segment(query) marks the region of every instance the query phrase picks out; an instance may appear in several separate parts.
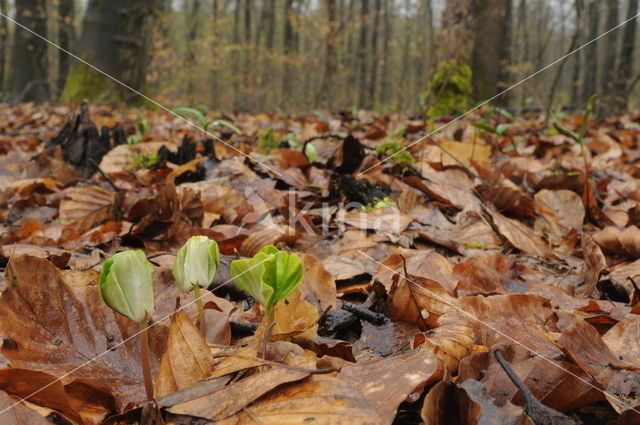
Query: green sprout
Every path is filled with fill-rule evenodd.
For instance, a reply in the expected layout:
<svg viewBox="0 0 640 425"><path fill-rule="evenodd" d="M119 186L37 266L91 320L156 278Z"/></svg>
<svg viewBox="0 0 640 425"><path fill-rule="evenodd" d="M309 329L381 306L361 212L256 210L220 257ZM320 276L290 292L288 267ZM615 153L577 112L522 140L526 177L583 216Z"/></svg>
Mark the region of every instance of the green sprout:
<svg viewBox="0 0 640 425"><path fill-rule="evenodd" d="M201 110L194 108L184 107L180 107L172 110L173 113L191 121L190 118L195 118L196 122L195 122L201 130L206 131L212 126L222 126L226 127L230 129L239 135L241 134L241 130L239 128L228 121L219 119L208 120L205 115Z"/></svg>
<svg viewBox="0 0 640 425"><path fill-rule="evenodd" d="M263 129L259 131L257 144L258 150L262 153L267 154L274 150L278 148L280 144L280 140L273 129Z"/></svg>
<svg viewBox="0 0 640 425"><path fill-rule="evenodd" d="M270 244L258 251L253 258L235 260L230 263L230 273L236 284L258 302L262 304L265 310L265 337L263 345L264 354L270 330L274 323L274 307L277 302L283 300L293 292L302 281L304 271L300 258L295 254L291 254L280 250Z"/></svg>
<svg viewBox="0 0 640 425"><path fill-rule="evenodd" d="M186 293L193 291L195 296L198 309L200 331L205 337L206 333L206 324L202 300L200 292L200 288L207 288L213 280L219 267L219 249L216 241L212 240L205 236L193 236L178 250L177 257L173 269L173 274L181 289Z"/></svg>
<svg viewBox="0 0 640 425"><path fill-rule="evenodd" d="M154 266L147 260L143 250L130 250L114 254L110 259L104 262L99 283L100 293L103 300L108 306L118 313L138 323L140 328L139 334L141 345L141 360L146 394L149 401L153 400L153 386L149 359L148 324L154 309L154 297L152 279Z"/></svg>

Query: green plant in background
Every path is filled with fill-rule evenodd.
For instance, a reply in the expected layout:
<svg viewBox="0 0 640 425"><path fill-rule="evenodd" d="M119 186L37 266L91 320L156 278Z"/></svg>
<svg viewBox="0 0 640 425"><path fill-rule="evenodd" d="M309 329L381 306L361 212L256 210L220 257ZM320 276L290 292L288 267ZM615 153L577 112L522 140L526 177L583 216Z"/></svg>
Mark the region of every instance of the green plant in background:
<svg viewBox="0 0 640 425"><path fill-rule="evenodd" d="M251 259L241 259L232 261L230 265L230 273L236 284L258 302L262 304L265 310L265 345L268 338L268 333L274 321L274 307L277 302L283 300L295 290L302 280L304 272L300 258L295 254L291 254L280 250L270 245L261 249Z"/></svg>
<svg viewBox="0 0 640 425"><path fill-rule="evenodd" d="M397 203L390 197L386 197L381 199L382 198L374 198L374 201L368 205L363 206L363 210L366 212L370 212L377 209L383 208L389 206L397 207Z"/></svg>
<svg viewBox="0 0 640 425"><path fill-rule="evenodd" d="M432 78L428 88L422 97L425 105L430 102L427 112L428 116L438 116L463 113L469 107L472 90L471 76L472 72L470 66L462 61L453 59L448 61L441 63Z"/></svg>
<svg viewBox="0 0 640 425"><path fill-rule="evenodd" d="M406 169L416 161L408 150L403 150L403 147L400 141L396 139L387 139L376 146L375 149L378 154L388 157L396 164Z"/></svg>
<svg viewBox="0 0 640 425"><path fill-rule="evenodd" d="M273 129L260 129L258 132L258 136L257 145L258 151L264 154L267 154L276 149L280 146L280 140L276 133Z"/></svg>
<svg viewBox="0 0 640 425"><path fill-rule="evenodd" d="M153 265L147 260L143 250L131 250L119 252L103 263L99 284L100 294L104 302L116 312L138 323L140 328L139 334L141 345L141 360L147 400L153 400L153 386L149 359L148 324L154 309L154 297L152 281L152 276L154 269Z"/></svg>
<svg viewBox="0 0 640 425"><path fill-rule="evenodd" d="M230 129L239 135L241 134L241 130L239 128L228 121L220 119L207 120L206 115L206 107L201 106L197 108L181 107L173 109L172 112L186 119L190 120L195 119L198 127L206 132L212 126L223 126Z"/></svg>
<svg viewBox="0 0 640 425"><path fill-rule="evenodd" d="M208 288L215 276L219 267L219 249L216 241L212 240L205 236L192 236L178 251L172 273L180 287L185 293L194 292L198 309L199 321L199 325L202 335L206 337L206 324L203 305L201 297L200 288Z"/></svg>
<svg viewBox="0 0 640 425"><path fill-rule="evenodd" d="M148 134L149 129L149 125L147 119L140 119L136 124L137 133L128 137L126 142L130 145L134 145L140 143L142 139Z"/></svg>
<svg viewBox="0 0 640 425"><path fill-rule="evenodd" d="M158 152L153 152L151 153L139 153L133 157L131 168L133 172L143 169L147 169L151 168L157 164L159 160Z"/></svg>
<svg viewBox="0 0 640 425"><path fill-rule="evenodd" d="M583 115L581 125L578 131L576 132L568 128L559 122L558 118L555 114L553 115L554 119L553 123L556 130L574 139L580 146L582 155L585 155L584 137L585 137L588 127L588 122L593 110L595 101L597 101L598 94L594 94L588 99L582 114Z"/></svg>

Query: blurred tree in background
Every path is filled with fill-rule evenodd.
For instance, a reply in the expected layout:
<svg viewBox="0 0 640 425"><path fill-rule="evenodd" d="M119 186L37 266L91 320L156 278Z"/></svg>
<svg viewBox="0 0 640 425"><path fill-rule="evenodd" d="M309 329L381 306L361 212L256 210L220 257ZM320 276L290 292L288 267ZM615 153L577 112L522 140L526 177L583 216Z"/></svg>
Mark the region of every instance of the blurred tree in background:
<svg viewBox="0 0 640 425"><path fill-rule="evenodd" d="M132 87L169 106L203 104L215 109L259 111L366 108L380 110L414 110L419 107L434 113L456 113L494 95L566 54L572 46L579 46L637 13L639 0L163 0L0 0L0 8L18 21ZM606 36L534 78L495 101L507 107L544 109L549 98L558 106L580 107L591 94L598 92L603 100L599 114L617 113L627 108L640 75L640 60L635 53L637 35L635 20ZM0 22L0 85L3 101L76 101L86 98L94 101L140 103L137 96L2 18Z"/></svg>

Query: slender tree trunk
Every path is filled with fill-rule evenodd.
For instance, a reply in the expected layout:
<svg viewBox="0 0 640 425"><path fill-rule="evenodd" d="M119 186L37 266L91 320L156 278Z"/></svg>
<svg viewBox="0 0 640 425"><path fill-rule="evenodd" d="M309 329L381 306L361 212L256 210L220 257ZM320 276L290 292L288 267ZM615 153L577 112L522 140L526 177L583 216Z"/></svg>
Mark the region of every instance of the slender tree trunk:
<svg viewBox="0 0 640 425"><path fill-rule="evenodd" d="M32 101L41 102L49 99L50 90L49 71L47 57L47 43L27 31L20 29L14 32L12 60L12 90L11 101L16 102ZM42 36L47 37L46 0L17 0L15 4L16 20Z"/></svg>
<svg viewBox="0 0 640 425"><path fill-rule="evenodd" d="M530 43L527 22L527 0L520 0L518 8L516 46L520 46L521 52L519 57L519 61L525 69L526 71L527 63L530 58ZM519 90L520 94L519 102L522 106L525 104L527 97L526 87L521 87ZM518 74L518 80L523 79L525 72L520 71Z"/></svg>
<svg viewBox="0 0 640 425"><path fill-rule="evenodd" d="M547 126L550 116L550 110L553 105L554 100L557 87L561 78L563 69L568 59L567 55L561 62L557 68L554 78L551 85L544 109L545 117L545 127ZM580 31L577 24L570 44L567 50L566 54L568 54L576 48L578 43ZM582 7L581 0L576 0L575 2L576 20L579 22L582 15Z"/></svg>
<svg viewBox="0 0 640 425"><path fill-rule="evenodd" d="M8 66L8 34L9 36L8 27L8 21L4 18L0 17L0 101L5 95L5 82ZM0 7L4 14L8 12L8 0L0 0Z"/></svg>
<svg viewBox="0 0 640 425"><path fill-rule="evenodd" d="M293 96L292 90L293 84L292 78L294 78L293 71L293 56L296 49L296 39L294 31L294 0L285 0L284 17L284 38L283 42L284 48L284 66L282 90L283 99L282 104L285 108L290 103L289 99Z"/></svg>
<svg viewBox="0 0 640 425"><path fill-rule="evenodd" d="M191 0L190 8L188 6L188 20L187 24L188 28L187 39L187 61L186 65L188 70L187 94L188 104L195 104L196 83L195 79L199 76L196 52L197 47L195 46L199 30L200 0Z"/></svg>
<svg viewBox="0 0 640 425"><path fill-rule="evenodd" d="M392 29L391 22L393 18L392 14L393 6L393 0L384 0L384 11L383 30L384 34L383 43L382 69L381 80L381 101L387 104L391 102L389 86L389 67L390 57L389 46L392 35Z"/></svg>
<svg viewBox="0 0 640 425"><path fill-rule="evenodd" d="M219 102L218 83L219 73L219 69L220 63L218 54L215 48L213 56L213 71L211 77L211 82L212 98L214 103ZM213 0L212 5L212 19L213 29L214 45L218 46L221 42L220 37L219 23L220 7L220 0Z"/></svg>
<svg viewBox="0 0 640 425"><path fill-rule="evenodd" d="M598 110L598 115L607 115L612 108L614 101L614 88L616 73L616 64L617 32L613 31L607 35L604 41L604 59L599 86L599 92L601 96L600 108ZM619 18L618 1L610 1L608 7L606 26L607 30L616 26Z"/></svg>
<svg viewBox="0 0 640 425"><path fill-rule="evenodd" d="M238 109L242 102L242 95L240 83L241 76L236 74L240 71L240 51L241 47L240 38L240 22L241 0L235 0L233 20L232 41L233 46L231 62L232 62L232 74L234 98L234 108Z"/></svg>
<svg viewBox="0 0 640 425"><path fill-rule="evenodd" d="M582 103L586 103L586 102L590 96L597 92L598 60L598 43L593 43L585 48L584 62L585 76L584 87L582 99ZM587 10L589 25L588 39L592 40L596 38L598 34L599 24L599 8L600 2L597 0L587 0L588 5Z"/></svg>
<svg viewBox="0 0 640 425"><path fill-rule="evenodd" d="M367 64L368 26L369 0L362 0L360 19L360 32L358 54L358 64L359 68L358 75L358 101L357 106L360 108L366 108L369 102L367 78Z"/></svg>
<svg viewBox="0 0 640 425"><path fill-rule="evenodd" d="M377 100L378 72L379 61L378 46L378 42L380 30L380 19L382 4L381 0L375 0L374 3L373 24L371 42L371 70L368 94L369 92L369 103L367 104L367 108L374 107Z"/></svg>
<svg viewBox="0 0 640 425"><path fill-rule="evenodd" d="M511 43L512 21L513 16L512 11L512 4L511 0L502 0L502 10L504 10L504 14L503 21L501 26L502 30L499 46L499 68L497 85L496 90L498 92L504 91L509 86L511 79L511 74L509 70L509 66L511 62ZM496 104L503 106L507 106L509 104L510 94L508 92L496 99Z"/></svg>
<svg viewBox="0 0 640 425"><path fill-rule="evenodd" d="M472 53L472 73L473 96L476 101L483 101L497 94L502 57L506 48L502 48L506 31L507 11L505 0L474 0L473 7L473 15L475 36Z"/></svg>
<svg viewBox="0 0 640 425"><path fill-rule="evenodd" d="M336 0L326 0L327 18L327 32L325 40L325 61L324 74L322 86L318 97L322 105L331 108L332 104L331 98L335 89L335 76L337 68L336 46L337 42L337 35L338 23L336 13Z"/></svg>
<svg viewBox="0 0 640 425"><path fill-rule="evenodd" d="M618 114L626 110L627 104L629 84L632 73L637 25L637 19L633 19L625 25L622 37L622 43L617 70L617 75L615 81L615 88L614 92L615 96L613 100L611 114ZM639 0L630 0L628 5L627 16L627 20L638 14Z"/></svg>
<svg viewBox="0 0 640 425"><path fill-rule="evenodd" d="M74 19L75 13L75 0L59 0L58 7L58 44L64 49L69 51L73 50L72 45L75 41ZM70 67L70 58L68 54L59 50L58 57L58 79L56 93L58 96L62 92Z"/></svg>
<svg viewBox="0 0 640 425"><path fill-rule="evenodd" d="M252 44L252 16L253 0L245 0L244 7L244 48L243 46L244 54L243 69L242 73L243 77L243 86L248 93L254 93L253 84L253 80L252 59L254 54L254 50ZM244 99L244 103L243 107L246 109L254 106L250 103L253 99L253 96L246 96Z"/></svg>
<svg viewBox="0 0 640 425"><path fill-rule="evenodd" d="M147 67L149 62L150 40L154 22L161 9L161 1L133 0L90 0L83 20L82 35L79 44L80 57L137 91L144 91ZM144 100L134 93L79 62L74 62L68 77L61 97L63 102L82 100L86 98L99 101L142 103Z"/></svg>
<svg viewBox="0 0 640 425"><path fill-rule="evenodd" d="M580 88L582 84L580 79L582 58L582 50L572 54L573 66L571 82L570 101L572 107L576 109L580 98ZM582 17L583 13L581 13L576 15L576 31L578 35L578 41L580 41L583 32L581 31L582 25ZM576 10L582 11L584 8L584 0L576 0Z"/></svg>

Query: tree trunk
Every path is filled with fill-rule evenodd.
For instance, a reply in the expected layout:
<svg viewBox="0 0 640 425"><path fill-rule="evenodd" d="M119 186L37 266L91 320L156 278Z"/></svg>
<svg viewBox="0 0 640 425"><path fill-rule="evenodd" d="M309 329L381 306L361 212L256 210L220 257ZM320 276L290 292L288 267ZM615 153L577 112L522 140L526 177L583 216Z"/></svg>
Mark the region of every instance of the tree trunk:
<svg viewBox="0 0 640 425"><path fill-rule="evenodd" d="M327 32L325 40L325 61L324 74L322 86L318 97L322 105L331 108L333 103L331 100L335 86L335 76L337 68L337 58L336 54L337 34L338 23L336 13L336 0L326 0L327 14Z"/></svg>
<svg viewBox="0 0 640 425"><path fill-rule="evenodd" d="M497 87L497 91L500 92L508 88L511 80L511 74L509 70L509 65L512 63L511 58L511 42L512 20L512 4L511 0L502 0L504 15L503 21L501 26L503 31L500 40L499 49L499 69ZM504 106L508 105L510 96L508 92L501 96L495 101L497 105Z"/></svg>
<svg viewBox="0 0 640 425"><path fill-rule="evenodd" d="M571 82L570 101L572 108L577 108L580 97L580 88L582 84L580 79L582 58L583 51L581 50L572 55L573 57L573 68ZM578 40L580 40L582 33L581 29L582 23L582 13L576 16L576 32L578 35ZM576 0L576 10L582 11L584 8L583 0Z"/></svg>
<svg viewBox="0 0 640 425"><path fill-rule="evenodd" d="M8 20L0 16L0 101L5 97L5 81L7 73L8 63L8 34L9 36L8 27ZM0 0L0 7L5 14L8 10L8 0Z"/></svg>
<svg viewBox="0 0 640 425"><path fill-rule="evenodd" d="M375 0L374 5L373 24L371 42L371 62L370 64L371 70L368 93L369 93L369 103L367 104L367 108L374 106L377 100L378 72L379 57L378 52L378 41L380 29L380 18L382 5L380 0Z"/></svg>
<svg viewBox="0 0 640 425"><path fill-rule="evenodd" d="M611 114L619 114L626 110L627 104L629 84L632 72L633 61L633 57L635 46L637 23L637 19L633 19L625 25L622 37L622 42L618 65L616 73L614 96L612 107ZM627 18L625 19L630 19L638 14L639 0L630 0L628 5Z"/></svg>
<svg viewBox="0 0 640 425"><path fill-rule="evenodd" d="M484 101L494 96L497 92L501 66L501 60L504 53L502 48L504 41L507 16L506 0L474 0L473 9L473 21L475 36L472 53L472 74L473 96L476 101Z"/></svg>
<svg viewBox="0 0 640 425"><path fill-rule="evenodd" d="M585 104L589 97L590 97L597 92L598 59L598 43L594 42L585 48L584 63L585 74L584 81L584 89L582 95L582 103ZM598 34L599 24L599 8L600 2L597 0L587 0L588 5L587 10L589 25L588 40L592 40L596 38Z"/></svg>
<svg viewBox="0 0 640 425"><path fill-rule="evenodd" d="M198 74L198 68L195 45L199 30L200 0L191 0L190 8L188 3L184 6L188 7L187 38L187 44L186 48L187 52L187 58L186 65L188 70L187 93L188 104L195 104L196 82L196 77Z"/></svg>
<svg viewBox="0 0 640 425"><path fill-rule="evenodd" d="M613 31L607 35L604 41L604 59L599 86L599 92L601 96L600 108L598 108L598 115L607 115L612 108L614 101L614 97L613 93L616 74L616 60L617 32ZM619 18L618 1L613 1L608 3L608 10L606 24L607 30L616 26Z"/></svg>
<svg viewBox="0 0 640 425"><path fill-rule="evenodd" d="M58 43L64 50L73 51L72 45L75 41L75 30L74 26L75 12L75 0L59 0L58 7ZM63 90L70 66L70 56L66 53L60 50L58 53L58 80L55 94L59 95Z"/></svg>
<svg viewBox="0 0 640 425"><path fill-rule="evenodd" d="M357 106L360 108L366 108L368 105L369 99L367 91L368 91L367 78L367 62L368 26L369 0L362 0L360 19L359 18L360 28L360 32L358 52L358 99Z"/></svg>
<svg viewBox="0 0 640 425"><path fill-rule="evenodd" d="M82 37L79 44L79 56L102 71L140 93L144 91L146 74L149 58L149 48L151 31L156 17L161 8L160 1L132 0L90 0L83 20ZM144 103L143 98L80 62L76 62L71 68L61 98L63 102L78 101L86 98L96 101L113 102Z"/></svg>
<svg viewBox="0 0 640 425"><path fill-rule="evenodd" d="M214 103L219 102L218 83L220 61L217 52L218 51L214 51L213 58L213 69L211 77L211 82L212 98ZM212 5L212 18L214 42L214 46L218 45L221 41L219 39L220 35L220 31L218 27L219 23L220 7L220 0L213 0Z"/></svg>
<svg viewBox="0 0 640 425"><path fill-rule="evenodd" d="M47 43L26 30L18 28L14 33L12 60L12 91L11 98L12 102L24 102L29 101L42 102L48 100L50 91L49 71L47 57ZM15 4L16 20L43 37L47 37L46 0L17 0Z"/></svg>
<svg viewBox="0 0 640 425"><path fill-rule="evenodd" d="M387 103L391 102L389 86L389 64L390 60L389 53L389 46L392 35L392 29L391 22L393 18L392 14L393 6L393 0L384 0L384 11L383 30L384 34L383 45L382 66L381 83L381 100Z"/></svg>
<svg viewBox="0 0 640 425"><path fill-rule="evenodd" d="M293 86L293 56L296 49L296 41L294 31L294 11L293 7L294 0L285 0L284 17L284 37L283 41L284 53L284 65L282 91L282 106L285 107L290 104L289 100L292 96L291 89Z"/></svg>

